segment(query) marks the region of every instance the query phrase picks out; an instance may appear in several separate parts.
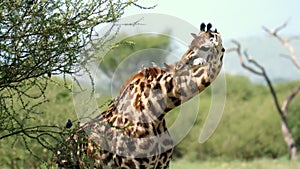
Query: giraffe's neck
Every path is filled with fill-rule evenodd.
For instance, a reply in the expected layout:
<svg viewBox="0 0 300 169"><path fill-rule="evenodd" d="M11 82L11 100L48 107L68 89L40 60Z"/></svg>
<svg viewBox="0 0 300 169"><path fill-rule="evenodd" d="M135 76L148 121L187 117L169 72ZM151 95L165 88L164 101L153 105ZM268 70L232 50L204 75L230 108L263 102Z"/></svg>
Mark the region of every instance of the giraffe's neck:
<svg viewBox="0 0 300 169"><path fill-rule="evenodd" d="M177 106L187 101L205 89L217 76L221 67L221 64L218 65L213 63L205 63L202 65L191 65L181 61L162 69L157 67L145 68L137 74L138 78L131 79L131 82L122 92L119 98L117 105L118 112L122 112L123 118L126 118L134 123L159 123L163 122L165 114ZM179 64L184 65L178 68Z"/></svg>
<svg viewBox="0 0 300 169"><path fill-rule="evenodd" d="M203 63L203 65L192 65L188 64L176 70L176 66L182 62L183 61L180 61L175 64L175 68L172 70L174 86L172 92L168 93L168 98L172 98L170 101L174 100L175 106L177 106L184 103L192 98L201 92L211 84L215 79L219 73L222 66L222 63L216 64L218 63ZM173 105L170 102L169 105Z"/></svg>
<svg viewBox="0 0 300 169"><path fill-rule="evenodd" d="M173 93L175 97L181 100L181 103L183 103L190 99L202 91L212 83L218 75L221 69L222 65L222 57L218 58L217 54L213 55L209 55L205 57L198 57L193 54L197 52L190 48L184 55L184 57L174 65L174 69L172 70L174 75L175 87Z"/></svg>

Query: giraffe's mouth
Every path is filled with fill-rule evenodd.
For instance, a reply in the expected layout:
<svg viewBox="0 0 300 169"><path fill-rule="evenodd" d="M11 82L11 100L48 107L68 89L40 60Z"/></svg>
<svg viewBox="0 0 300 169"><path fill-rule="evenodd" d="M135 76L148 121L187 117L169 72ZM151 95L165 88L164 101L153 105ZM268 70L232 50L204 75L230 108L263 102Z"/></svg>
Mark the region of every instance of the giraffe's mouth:
<svg viewBox="0 0 300 169"><path fill-rule="evenodd" d="M193 66L200 66L204 65L207 61L206 59L202 58L199 57L199 58L194 59L193 62Z"/></svg>

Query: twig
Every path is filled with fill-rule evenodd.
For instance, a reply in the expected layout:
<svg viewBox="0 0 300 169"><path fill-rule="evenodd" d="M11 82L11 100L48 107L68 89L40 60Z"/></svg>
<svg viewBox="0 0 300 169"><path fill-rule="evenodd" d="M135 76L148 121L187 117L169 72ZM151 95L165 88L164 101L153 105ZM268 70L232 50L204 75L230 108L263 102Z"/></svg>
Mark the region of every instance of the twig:
<svg viewBox="0 0 300 169"><path fill-rule="evenodd" d="M229 49L230 52L233 51L237 52L238 55L240 60L240 64L243 65L241 66L248 70L256 74L261 76L264 73L262 72L261 72L245 64L243 57L243 55L241 51L241 47L240 43L234 40L232 41L235 45L236 43L237 48L233 48ZM254 63L252 59L249 60L249 56L247 59L251 62ZM246 53L245 51L244 53Z"/></svg>
<svg viewBox="0 0 300 169"><path fill-rule="evenodd" d="M286 123L286 118L282 111L281 112L281 107L279 103L278 98L275 91L271 81L268 76L263 66L258 63L258 62L248 55L247 51L245 50L243 55L241 51L241 47L240 43L234 40L233 43L237 45L236 51L240 59L240 62L242 66L243 67L249 71L257 75L262 76L265 80L266 81L271 93L274 100L275 105L283 121ZM245 63L243 57L247 58L247 61L252 64L255 65L258 70L255 69L246 64Z"/></svg>
<svg viewBox="0 0 300 169"><path fill-rule="evenodd" d="M290 156L292 160L296 160L297 159L296 154L297 149L296 148L294 139L291 134L288 124L286 116L287 112L287 108L289 104L291 101L299 91L300 89L300 85L295 88L292 93L288 96L286 100L280 108L280 106L278 98L271 81L268 76L263 66L259 64L256 60L252 59L248 54L247 51L244 51L244 56L241 52L241 46L239 42L235 41L232 42L237 45L237 47L230 50L231 51L236 51L240 59L241 64L244 68L253 73L263 77L267 83L269 89L273 98L275 105L276 108L281 118L281 128L284 139L288 147ZM247 58L248 62L253 64L258 70L252 68L244 63L243 57ZM279 30L285 26L281 26L276 30ZM276 31L274 34L276 35Z"/></svg>
<svg viewBox="0 0 300 169"><path fill-rule="evenodd" d="M267 29L269 28L263 27L263 28L265 31L279 40L283 46L287 48L290 54L289 56L294 65L299 69L300 69L300 64L297 60L294 48L293 47L289 42L290 41L289 39L285 39L278 35L278 32L285 28L287 26L288 22L286 21L285 23L278 27L273 30Z"/></svg>
<svg viewBox="0 0 300 169"><path fill-rule="evenodd" d="M294 88L290 94L285 100L283 103L282 107L281 108L281 109L285 116L287 115L287 111L288 107L290 104L290 103L293 99L298 93L300 90L300 84Z"/></svg>

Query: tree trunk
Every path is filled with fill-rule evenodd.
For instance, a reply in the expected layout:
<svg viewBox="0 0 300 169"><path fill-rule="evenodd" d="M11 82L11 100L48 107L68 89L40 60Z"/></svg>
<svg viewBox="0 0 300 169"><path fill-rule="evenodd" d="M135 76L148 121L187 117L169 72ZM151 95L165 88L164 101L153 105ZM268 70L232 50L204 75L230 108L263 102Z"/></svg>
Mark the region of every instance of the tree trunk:
<svg viewBox="0 0 300 169"><path fill-rule="evenodd" d="M287 145L289 151L289 155L291 160L296 160L297 158L297 150L294 139L293 138L288 127L286 122L283 120L282 119L282 124L281 128L284 139Z"/></svg>

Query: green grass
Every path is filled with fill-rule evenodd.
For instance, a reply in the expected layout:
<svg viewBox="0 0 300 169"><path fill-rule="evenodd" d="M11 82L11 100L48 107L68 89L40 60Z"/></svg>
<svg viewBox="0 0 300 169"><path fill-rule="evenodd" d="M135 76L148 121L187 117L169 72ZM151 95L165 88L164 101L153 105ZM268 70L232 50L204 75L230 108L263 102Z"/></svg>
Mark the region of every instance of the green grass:
<svg viewBox="0 0 300 169"><path fill-rule="evenodd" d="M170 164L170 169L300 169L300 163L297 161L292 161L281 159L275 159L277 160L261 158L263 159L258 159L251 161L221 161L215 160L201 161L197 161L191 162L182 159L177 161L172 161L171 166Z"/></svg>
<svg viewBox="0 0 300 169"><path fill-rule="evenodd" d="M48 88L45 92L49 101L37 107L37 111L42 113L36 115L32 118L27 120L27 126L48 125L53 125L57 126L64 127L68 119L76 120L77 118L75 113L73 104L72 99L72 93L68 90L59 85L51 83ZM25 145L21 135L17 136L19 137L14 136L10 137L0 140L0 169L9 169L9 168L13 169L18 168L23 169L40 168L43 166L42 161L34 157L28 150ZM37 141L32 140L27 142L28 147L32 150L35 155L47 162L50 163L52 159L52 153L48 150L40 145Z"/></svg>

